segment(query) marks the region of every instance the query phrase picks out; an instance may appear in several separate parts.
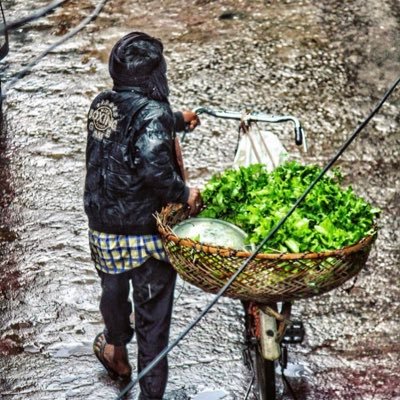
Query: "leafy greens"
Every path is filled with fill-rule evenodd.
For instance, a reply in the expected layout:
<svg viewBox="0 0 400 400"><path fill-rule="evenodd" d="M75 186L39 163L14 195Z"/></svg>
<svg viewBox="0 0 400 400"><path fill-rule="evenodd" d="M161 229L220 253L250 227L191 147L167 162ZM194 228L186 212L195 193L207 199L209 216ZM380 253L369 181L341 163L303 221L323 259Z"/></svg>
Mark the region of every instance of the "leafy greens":
<svg viewBox="0 0 400 400"><path fill-rule="evenodd" d="M202 195L206 207L198 216L222 219L238 226L249 234L248 241L257 245L276 225L286 214L295 202L320 173L322 169L315 165L302 165L294 160L280 166L271 172L267 172L262 164L258 164L227 170L212 177L206 185ZM335 249L354 244L367 235L375 232L374 220L380 211L356 195L351 187L344 189L340 186L344 178L336 168L331 176L324 176L313 189L285 223L264 247L263 252L317 252Z"/></svg>

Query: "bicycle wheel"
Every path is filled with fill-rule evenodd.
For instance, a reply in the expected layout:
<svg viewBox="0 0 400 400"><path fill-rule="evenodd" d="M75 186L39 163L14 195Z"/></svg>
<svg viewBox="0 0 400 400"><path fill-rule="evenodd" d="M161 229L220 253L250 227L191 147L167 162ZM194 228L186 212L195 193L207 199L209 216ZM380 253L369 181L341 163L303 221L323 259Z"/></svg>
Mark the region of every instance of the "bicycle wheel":
<svg viewBox="0 0 400 400"><path fill-rule="evenodd" d="M275 361L266 360L263 356L259 345L257 345L255 349L255 368L256 380L257 394L260 400L276 400L275 368Z"/></svg>

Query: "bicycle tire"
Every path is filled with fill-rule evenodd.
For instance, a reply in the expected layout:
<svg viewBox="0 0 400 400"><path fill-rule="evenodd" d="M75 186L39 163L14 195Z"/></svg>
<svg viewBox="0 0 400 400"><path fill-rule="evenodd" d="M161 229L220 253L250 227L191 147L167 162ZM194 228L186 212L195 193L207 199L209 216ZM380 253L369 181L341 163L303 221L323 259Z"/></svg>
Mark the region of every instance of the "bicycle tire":
<svg viewBox="0 0 400 400"><path fill-rule="evenodd" d="M275 361L266 360L262 354L260 344L255 347L255 360L254 364L256 377L256 389L259 400L276 400L276 382L275 365Z"/></svg>

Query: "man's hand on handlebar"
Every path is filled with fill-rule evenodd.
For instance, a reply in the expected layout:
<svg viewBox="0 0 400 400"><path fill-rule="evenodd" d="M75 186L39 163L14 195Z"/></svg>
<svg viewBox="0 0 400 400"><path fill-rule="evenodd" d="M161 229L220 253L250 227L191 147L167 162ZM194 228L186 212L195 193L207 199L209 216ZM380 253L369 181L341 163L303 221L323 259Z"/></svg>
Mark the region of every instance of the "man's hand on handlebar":
<svg viewBox="0 0 400 400"><path fill-rule="evenodd" d="M183 117L186 125L189 131L193 131L199 124L200 126L200 120L198 116L195 112L187 110L188 111L182 111Z"/></svg>

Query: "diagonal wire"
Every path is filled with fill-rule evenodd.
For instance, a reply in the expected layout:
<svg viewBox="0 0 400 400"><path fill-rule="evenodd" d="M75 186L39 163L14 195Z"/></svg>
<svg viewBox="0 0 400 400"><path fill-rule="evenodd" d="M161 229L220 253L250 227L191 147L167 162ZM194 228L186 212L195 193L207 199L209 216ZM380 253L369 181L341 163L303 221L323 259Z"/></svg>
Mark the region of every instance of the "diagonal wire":
<svg viewBox="0 0 400 400"><path fill-rule="evenodd" d="M98 16L104 7L108 0L101 0L91 14L84 19L73 29L63 36L57 41L51 45L46 49L23 69L12 77L12 79L6 82L4 86L4 92L3 97L5 97L8 89L12 87L16 82L25 76L30 73L34 66L39 63L39 61L56 48L77 34L82 30L93 20Z"/></svg>
<svg viewBox="0 0 400 400"><path fill-rule="evenodd" d="M294 204L290 210L277 224L262 241L255 250L244 262L240 267L231 277L228 281L220 290L213 299L203 310L170 345L165 348L138 374L135 380L133 380L123 389L115 400L122 400L127 393L153 368L191 331L210 310L224 294L232 284L261 250L261 249L280 228L293 213L300 204L314 187L338 159L382 106L400 82L400 76L390 87L379 102L364 121L360 124L323 169L317 177L302 194Z"/></svg>
<svg viewBox="0 0 400 400"><path fill-rule="evenodd" d="M9 42L8 31L5 31L4 33L5 43L1 46L0 51L0 60L1 60L5 57L6 57L9 52ZM1 0L0 1L0 7L1 15L3 20L3 24L6 24L6 21L3 6ZM1 92L1 87L0 89L0 94Z"/></svg>
<svg viewBox="0 0 400 400"><path fill-rule="evenodd" d="M4 23L0 24L0 34L14 30L26 24L36 20L44 16L53 11L58 7L64 3L70 0L57 0L27 16L10 22L8 23Z"/></svg>

